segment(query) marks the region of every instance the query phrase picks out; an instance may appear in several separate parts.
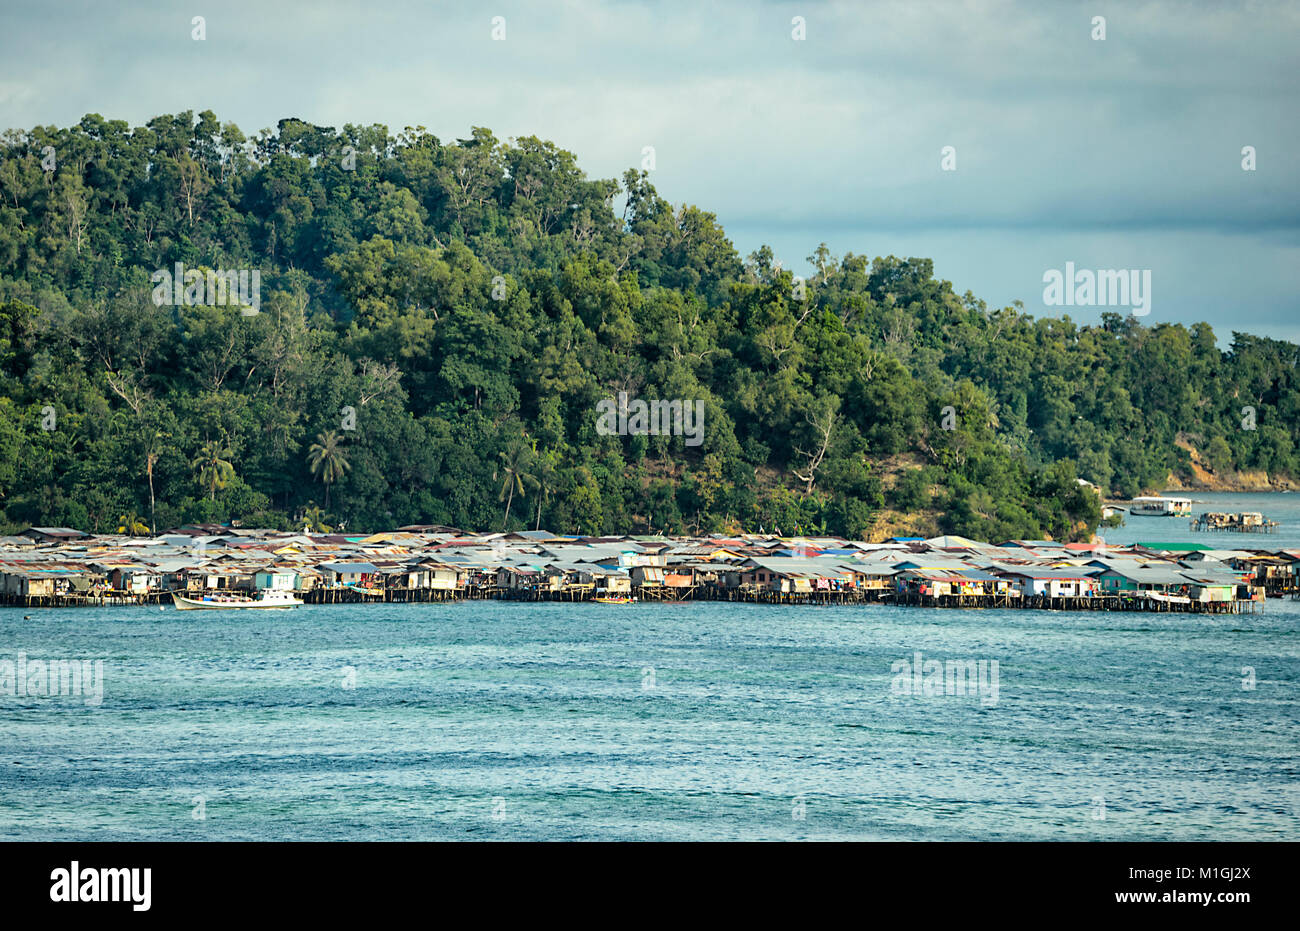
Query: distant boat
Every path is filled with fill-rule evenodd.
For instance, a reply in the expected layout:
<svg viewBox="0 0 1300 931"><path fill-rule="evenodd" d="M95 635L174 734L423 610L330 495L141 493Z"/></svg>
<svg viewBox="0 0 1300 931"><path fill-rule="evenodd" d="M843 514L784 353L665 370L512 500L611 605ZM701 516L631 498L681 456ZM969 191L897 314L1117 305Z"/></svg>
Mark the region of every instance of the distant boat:
<svg viewBox="0 0 1300 931"><path fill-rule="evenodd" d="M200 598L188 598L173 592L172 597L175 607L179 610L211 610L246 609L291 608L305 604L288 591L263 591L255 598L233 595L205 595Z"/></svg>
<svg viewBox="0 0 1300 931"><path fill-rule="evenodd" d="M628 596L594 596L592 600L597 603L606 604L629 604L635 602L635 598Z"/></svg>
<svg viewBox="0 0 1300 931"><path fill-rule="evenodd" d="M1131 514L1142 516L1189 516L1191 511L1191 500L1187 498L1158 496L1133 497L1129 509Z"/></svg>

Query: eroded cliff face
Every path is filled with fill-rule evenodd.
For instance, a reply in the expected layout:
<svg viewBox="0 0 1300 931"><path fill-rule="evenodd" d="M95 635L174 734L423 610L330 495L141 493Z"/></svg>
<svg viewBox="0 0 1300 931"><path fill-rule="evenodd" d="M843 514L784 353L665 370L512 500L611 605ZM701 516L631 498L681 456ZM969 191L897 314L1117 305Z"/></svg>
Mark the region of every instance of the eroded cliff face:
<svg viewBox="0 0 1300 931"><path fill-rule="evenodd" d="M1282 476L1273 477L1262 471L1235 471L1215 473L1193 465L1193 475L1180 477L1171 472L1167 478L1166 490L1191 490L1237 492L1264 492L1300 489L1300 484L1290 477Z"/></svg>
<svg viewBox="0 0 1300 931"><path fill-rule="evenodd" d="M1213 470L1206 463L1199 449L1184 435L1180 435L1175 441L1178 446L1188 452L1190 459L1190 473L1178 474L1171 472L1164 487L1168 490L1192 490L1238 492L1264 492L1300 489L1300 484L1292 477L1283 475L1271 476L1263 470Z"/></svg>

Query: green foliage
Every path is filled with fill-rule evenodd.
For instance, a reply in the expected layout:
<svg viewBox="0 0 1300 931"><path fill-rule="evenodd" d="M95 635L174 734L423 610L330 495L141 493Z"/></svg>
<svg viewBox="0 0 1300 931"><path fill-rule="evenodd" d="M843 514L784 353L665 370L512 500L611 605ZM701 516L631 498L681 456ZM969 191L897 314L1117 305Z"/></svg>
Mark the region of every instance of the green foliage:
<svg viewBox="0 0 1300 931"><path fill-rule="evenodd" d="M984 538L1085 537L1100 521L1095 498L1075 482L1076 474L1127 496L1192 467L1175 440L1193 438L1213 471L1248 468L1295 476L1300 470L1300 348L1239 333L1225 354L1206 325L1144 325L1112 313L1092 327L988 307L936 277L930 259L834 255L822 243L809 258L817 273L798 283L765 246L742 261L712 213L663 200L644 172L628 171L620 181L587 179L572 154L533 136L502 143L484 128L446 144L418 126L394 135L384 126L317 127L292 118L250 137L208 112L161 116L138 128L90 114L74 127L9 131L0 142L0 525L67 524L100 531L230 520L289 528L375 530L412 522L476 529L539 527L583 533L771 530L873 535L881 509L934 510L945 529ZM705 413L699 445L680 435L601 435L596 404L622 390L642 399L701 401ZM260 313L244 314L236 301L156 304L157 274L184 268L260 273ZM915 463L881 485L899 455ZM45 145L59 153L56 171L42 169Z"/></svg>
<svg viewBox="0 0 1300 931"><path fill-rule="evenodd" d="M930 483L925 471L921 469L905 470L899 477L891 493L892 504L899 510L907 512L918 511L928 508L931 502Z"/></svg>

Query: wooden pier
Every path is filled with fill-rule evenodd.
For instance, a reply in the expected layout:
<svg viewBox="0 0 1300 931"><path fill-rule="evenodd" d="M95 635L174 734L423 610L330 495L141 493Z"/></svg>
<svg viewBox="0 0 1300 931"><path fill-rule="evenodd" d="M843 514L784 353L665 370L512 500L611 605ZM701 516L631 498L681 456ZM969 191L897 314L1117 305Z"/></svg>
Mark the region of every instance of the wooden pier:
<svg viewBox="0 0 1300 931"><path fill-rule="evenodd" d="M991 595L924 595L913 593L901 593L887 602L899 605L947 608L1012 608L1059 611L1137 611L1155 613L1181 613L1236 614L1255 611L1262 601L1253 599L1237 599L1226 601L1172 600L1147 596L1137 593L1126 593L1065 597L1055 597L1044 595L1023 596Z"/></svg>
<svg viewBox="0 0 1300 931"><path fill-rule="evenodd" d="M1075 597L1023 596L1010 591L994 594L922 594L878 587L852 587L788 592L754 585L729 586L713 583L699 583L688 586L638 586L629 593L640 603L679 603L706 601L774 605L831 606L872 604L967 609L992 609L1001 608L1064 611L1140 611L1158 613L1236 614L1256 610L1265 600L1261 597L1223 601L1176 600L1129 592ZM294 593L307 604L443 603L484 600L580 603L608 593L589 584L508 588L491 583L446 588L416 588L394 587L367 591L350 586L320 587ZM0 604L25 607L55 607L169 605L172 593L165 591L138 593L105 591L96 593L70 593L41 596L0 595ZM1300 599L1300 581L1288 577L1260 592L1268 596Z"/></svg>
<svg viewBox="0 0 1300 931"><path fill-rule="evenodd" d="M10 593L0 594L0 605L7 606L40 608L69 607L135 606L152 604L171 605L171 592L162 591L134 592L110 591L97 592L69 592L47 595L19 595Z"/></svg>

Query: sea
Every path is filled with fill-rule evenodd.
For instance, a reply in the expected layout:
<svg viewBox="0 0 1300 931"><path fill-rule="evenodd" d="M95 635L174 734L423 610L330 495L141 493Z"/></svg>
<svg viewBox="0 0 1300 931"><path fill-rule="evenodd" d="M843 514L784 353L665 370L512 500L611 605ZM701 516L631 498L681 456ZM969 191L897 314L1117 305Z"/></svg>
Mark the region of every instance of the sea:
<svg viewBox="0 0 1300 931"><path fill-rule="evenodd" d="M1300 836L1300 602L1273 600L1258 612L1229 616L1018 610L944 610L886 606L796 607L712 603L616 605L488 602L409 605L308 606L285 612L180 613L168 608L0 609L0 662L102 661L102 690L75 695L0 695L0 839L102 841L127 840L1283 840ZM1184 518L1136 517L1104 534L1109 543L1195 541L1223 548L1300 546L1300 495L1193 495L1196 510L1257 510L1284 524L1278 535L1193 534Z"/></svg>

